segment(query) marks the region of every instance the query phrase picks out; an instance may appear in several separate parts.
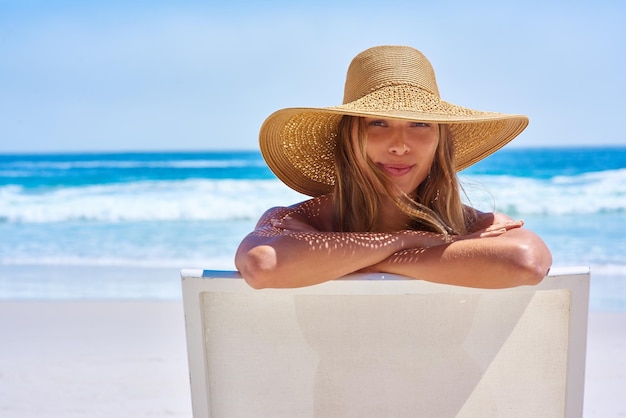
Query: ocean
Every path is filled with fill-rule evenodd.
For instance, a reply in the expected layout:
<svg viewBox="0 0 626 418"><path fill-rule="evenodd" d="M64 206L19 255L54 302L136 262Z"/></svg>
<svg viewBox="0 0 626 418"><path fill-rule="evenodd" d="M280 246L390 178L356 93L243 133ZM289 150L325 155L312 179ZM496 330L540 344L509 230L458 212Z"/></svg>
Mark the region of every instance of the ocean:
<svg viewBox="0 0 626 418"><path fill-rule="evenodd" d="M233 256L239 241L250 231L261 214L269 207L296 203L307 197L289 189L276 179L256 151L231 152L112 153L0 155L0 299L31 298L42 299L98 297L98 292L105 292L105 297L179 297L177 275L165 288L155 289L161 282L150 282L149 275L136 275L132 286L107 286L105 290L92 280L82 280L63 271L89 271L98 267L115 268L121 282L125 280L120 272L154 268L174 273L183 268L234 270ZM469 202L483 211L498 210L525 221L526 226L541 235L553 252L554 266L590 266L592 273L592 307L598 309L626 309L626 147L597 148L578 148L504 149L459 174ZM56 281L55 291L51 292L46 281ZM28 271L38 272L35 279Z"/></svg>

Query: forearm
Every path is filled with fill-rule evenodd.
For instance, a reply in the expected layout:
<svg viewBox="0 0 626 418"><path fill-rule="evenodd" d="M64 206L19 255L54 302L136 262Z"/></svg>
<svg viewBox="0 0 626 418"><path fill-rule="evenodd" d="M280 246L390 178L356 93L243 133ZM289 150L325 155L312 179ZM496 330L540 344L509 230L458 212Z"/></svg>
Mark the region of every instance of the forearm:
<svg viewBox="0 0 626 418"><path fill-rule="evenodd" d="M443 238L436 234L412 231L393 233L287 232L267 229L265 234L258 230L244 239L237 252L235 262L237 268L252 287L259 288L270 287L281 288L308 286L337 278L381 262L397 252L407 248L424 247L439 245L443 242Z"/></svg>
<svg viewBox="0 0 626 418"><path fill-rule="evenodd" d="M515 229L497 237L462 240L449 244L422 249L401 250L379 263L366 270L392 273L429 281L470 287L491 288L502 288L536 284L545 276L552 262L550 252L541 239L531 232L523 229Z"/></svg>

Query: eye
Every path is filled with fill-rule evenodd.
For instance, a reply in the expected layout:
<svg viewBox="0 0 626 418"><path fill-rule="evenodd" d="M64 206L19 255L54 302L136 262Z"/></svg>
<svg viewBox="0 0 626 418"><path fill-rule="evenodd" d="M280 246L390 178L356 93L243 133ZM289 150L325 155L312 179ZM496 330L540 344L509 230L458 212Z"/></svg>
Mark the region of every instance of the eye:
<svg viewBox="0 0 626 418"><path fill-rule="evenodd" d="M414 122L410 125L413 127L430 127L431 125L429 123L421 122Z"/></svg>
<svg viewBox="0 0 626 418"><path fill-rule="evenodd" d="M373 119L368 121L367 122L367 126L372 126L383 127L387 125L385 121L383 120L377 119Z"/></svg>

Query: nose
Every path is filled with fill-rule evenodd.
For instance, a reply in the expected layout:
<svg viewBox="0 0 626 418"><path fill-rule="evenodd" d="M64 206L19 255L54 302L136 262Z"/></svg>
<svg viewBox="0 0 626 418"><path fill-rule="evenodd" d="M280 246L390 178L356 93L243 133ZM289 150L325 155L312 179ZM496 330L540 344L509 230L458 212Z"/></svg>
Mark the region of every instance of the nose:
<svg viewBox="0 0 626 418"><path fill-rule="evenodd" d="M400 130L400 132L396 132L396 134L392 137L389 145L388 150L391 154L398 155L404 155L411 151L406 141L404 130Z"/></svg>

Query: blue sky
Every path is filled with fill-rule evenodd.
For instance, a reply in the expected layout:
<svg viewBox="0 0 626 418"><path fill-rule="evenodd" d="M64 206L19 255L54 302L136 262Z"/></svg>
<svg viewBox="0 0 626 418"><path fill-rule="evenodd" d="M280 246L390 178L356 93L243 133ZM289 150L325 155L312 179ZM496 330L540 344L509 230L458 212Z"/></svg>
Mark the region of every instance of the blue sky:
<svg viewBox="0 0 626 418"><path fill-rule="evenodd" d="M532 122L528 128L512 146L573 146L599 144L626 144L626 135L619 127L626 110L626 3L600 0L593 2L531 0L470 2L462 0L418 1L316 1L312 2L264 1L178 1L52 1L0 0L0 152L256 149L258 129L267 115L282 107L335 105L341 103L346 69L353 56L372 45L407 44L422 50L433 63L443 99L476 109L528 114Z"/></svg>

